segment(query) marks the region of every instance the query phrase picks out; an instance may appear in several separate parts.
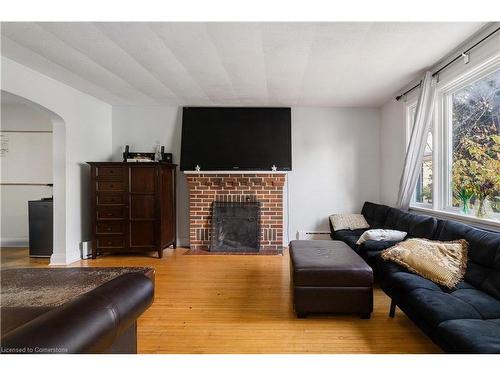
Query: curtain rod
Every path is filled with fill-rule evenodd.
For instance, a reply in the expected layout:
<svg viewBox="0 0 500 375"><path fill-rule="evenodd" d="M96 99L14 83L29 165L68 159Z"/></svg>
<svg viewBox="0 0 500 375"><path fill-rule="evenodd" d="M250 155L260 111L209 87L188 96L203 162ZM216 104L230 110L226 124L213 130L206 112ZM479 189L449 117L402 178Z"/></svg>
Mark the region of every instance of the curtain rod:
<svg viewBox="0 0 500 375"><path fill-rule="evenodd" d="M442 67L432 74L432 77L434 77L447 68L456 61L461 58L468 54L470 51L489 38L500 30L500 27L498 27L489 34L484 37L462 53L457 56ZM419 83L407 90L403 93L394 98L398 101L403 97L420 86L421 84L421 80Z"/></svg>

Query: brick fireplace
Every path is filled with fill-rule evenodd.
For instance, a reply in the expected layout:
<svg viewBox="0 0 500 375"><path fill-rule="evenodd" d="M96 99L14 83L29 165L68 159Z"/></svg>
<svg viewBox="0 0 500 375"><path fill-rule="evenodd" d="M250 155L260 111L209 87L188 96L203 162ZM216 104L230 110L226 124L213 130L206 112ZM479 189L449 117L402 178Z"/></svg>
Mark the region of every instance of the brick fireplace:
<svg viewBox="0 0 500 375"><path fill-rule="evenodd" d="M185 172L189 188L190 248L196 250L209 250L211 241L212 217L212 208L213 202L261 202L260 223L260 250L282 250L283 246L283 192L286 176L284 172L275 172L257 173L253 172L243 173L229 173Z"/></svg>

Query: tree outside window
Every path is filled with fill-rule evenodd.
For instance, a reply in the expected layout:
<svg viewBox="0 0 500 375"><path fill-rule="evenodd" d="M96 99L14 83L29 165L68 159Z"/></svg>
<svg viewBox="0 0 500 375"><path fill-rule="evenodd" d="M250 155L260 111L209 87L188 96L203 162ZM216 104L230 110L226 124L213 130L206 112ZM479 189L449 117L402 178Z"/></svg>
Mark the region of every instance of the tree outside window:
<svg viewBox="0 0 500 375"><path fill-rule="evenodd" d="M452 148L451 153L452 165L451 172L452 206L459 207L460 203L456 195L459 190L466 188L474 192L471 202L477 212L480 202L485 197L489 207L490 218L499 217L500 209L500 69L496 71L473 83L457 91L452 94Z"/></svg>

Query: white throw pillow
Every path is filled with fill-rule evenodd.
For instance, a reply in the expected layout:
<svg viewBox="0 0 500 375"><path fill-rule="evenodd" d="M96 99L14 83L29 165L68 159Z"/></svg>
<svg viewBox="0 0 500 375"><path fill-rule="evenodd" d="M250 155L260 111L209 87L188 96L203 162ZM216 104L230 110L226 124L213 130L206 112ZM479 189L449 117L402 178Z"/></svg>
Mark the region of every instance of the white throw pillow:
<svg viewBox="0 0 500 375"><path fill-rule="evenodd" d="M371 229L373 230L368 230L363 233L355 244L359 245L367 240L384 241L402 241L406 237L407 233L402 231L383 229Z"/></svg>
<svg viewBox="0 0 500 375"><path fill-rule="evenodd" d="M330 220L332 224L334 231L346 229L352 230L369 228L369 225L362 214L335 214L330 216Z"/></svg>

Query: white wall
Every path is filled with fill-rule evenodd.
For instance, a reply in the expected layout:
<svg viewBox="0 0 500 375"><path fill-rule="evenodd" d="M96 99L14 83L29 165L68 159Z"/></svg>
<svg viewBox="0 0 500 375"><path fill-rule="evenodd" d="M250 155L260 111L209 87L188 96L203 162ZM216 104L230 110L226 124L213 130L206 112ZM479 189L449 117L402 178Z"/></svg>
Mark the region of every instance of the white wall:
<svg viewBox="0 0 500 375"><path fill-rule="evenodd" d="M294 239L297 230L317 230L328 229L328 215L335 212L358 212L365 200L379 201L379 132L380 114L378 109L344 108L292 108L293 171L289 173L288 180L290 212L289 216L289 229L284 228ZM178 163L180 156L181 126L181 108L156 106L114 106L113 111L113 160L121 160L124 145L129 143L132 151L153 151L157 141L174 155L174 162ZM185 176L178 171L177 201L178 215L178 240L181 245L188 245L189 231L187 186Z"/></svg>
<svg viewBox="0 0 500 375"><path fill-rule="evenodd" d="M54 253L51 259L51 264L66 264L79 259L79 242L90 239L89 188L89 169L85 162L109 160L111 154L112 122L112 110L110 105L30 69L10 59L2 57L1 62L2 79L1 84L2 90L24 98L48 113L51 117L54 129L53 138L54 206Z"/></svg>
<svg viewBox="0 0 500 375"><path fill-rule="evenodd" d="M398 101L392 100L385 104L381 109L380 144L380 197L381 203L392 206L396 204L400 180L404 162L405 154L405 141L406 137L405 122L405 109L403 101Z"/></svg>
<svg viewBox="0 0 500 375"><path fill-rule="evenodd" d="M52 123L50 118L42 112L34 110L33 108L21 101L18 101L7 94L2 93L1 122L1 130L34 131L52 131Z"/></svg>
<svg viewBox="0 0 500 375"><path fill-rule="evenodd" d="M297 230L329 230L328 216L334 213L348 213L359 212L365 200L378 202L380 194L379 169L379 135L380 113L378 109L349 108L294 108L292 111L293 171L289 173L289 232L291 239L295 238Z"/></svg>
<svg viewBox="0 0 500 375"><path fill-rule="evenodd" d="M52 125L50 118L26 105L2 102L1 113L1 124L2 136L8 138L8 151L0 159L1 182L13 184L26 183L47 184L52 183L52 133L4 132L8 131L52 131ZM26 247L28 243L28 201L51 196L52 192L51 187L41 186L7 185L2 185L0 193L0 207L1 215L0 246L13 246Z"/></svg>
<svg viewBox="0 0 500 375"><path fill-rule="evenodd" d="M3 138L7 137L9 150L0 160L1 166L1 178L3 183L52 183L52 133L32 133L2 132Z"/></svg>
<svg viewBox="0 0 500 375"><path fill-rule="evenodd" d="M1 127L2 135L8 138L9 150L5 155L0 158L1 172L2 183L8 183L16 182L25 183L52 183L52 124L51 119L42 112L37 111L27 105L6 103L2 102L1 111ZM46 133L39 132L44 130Z"/></svg>

